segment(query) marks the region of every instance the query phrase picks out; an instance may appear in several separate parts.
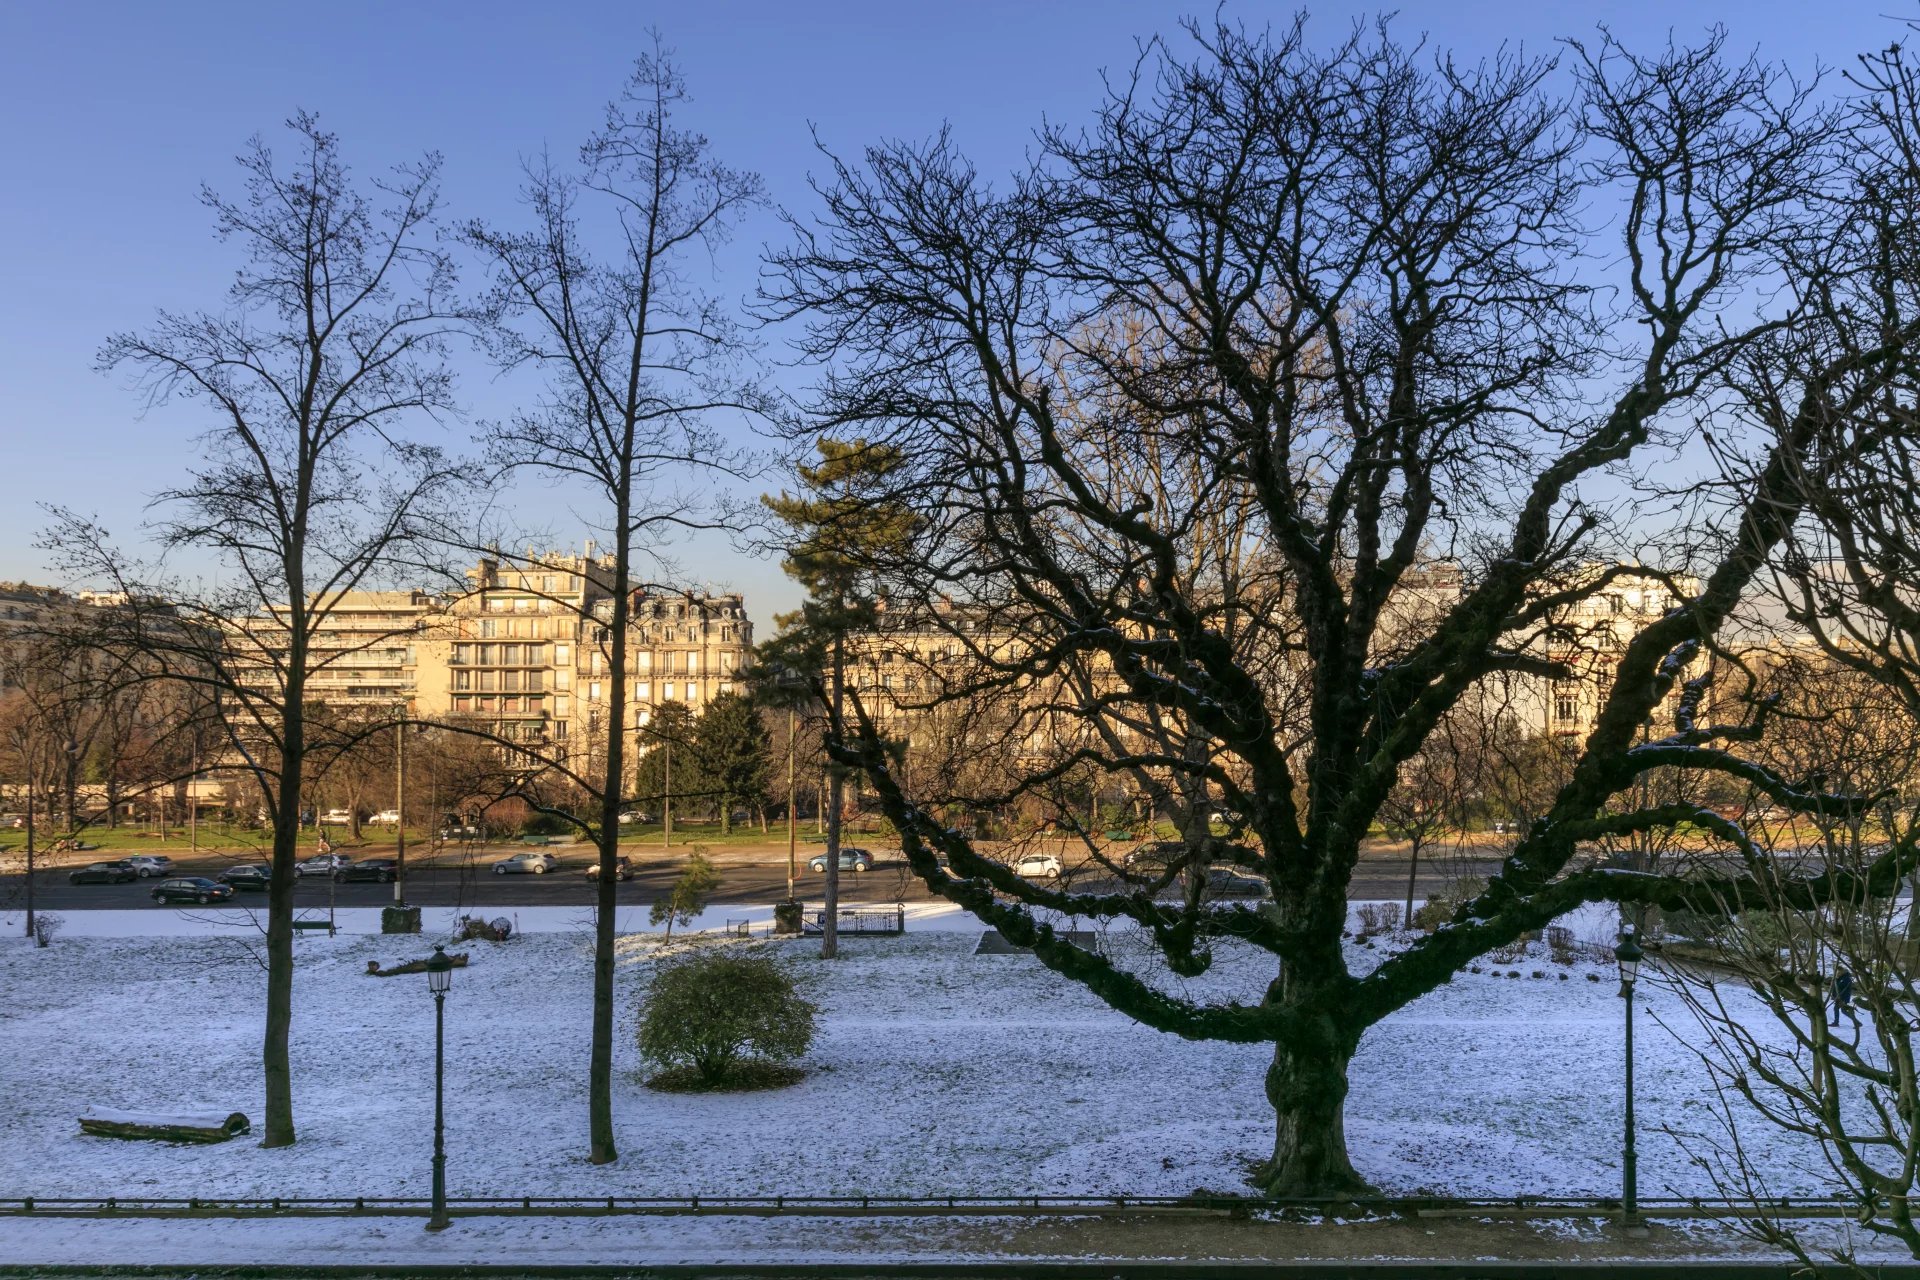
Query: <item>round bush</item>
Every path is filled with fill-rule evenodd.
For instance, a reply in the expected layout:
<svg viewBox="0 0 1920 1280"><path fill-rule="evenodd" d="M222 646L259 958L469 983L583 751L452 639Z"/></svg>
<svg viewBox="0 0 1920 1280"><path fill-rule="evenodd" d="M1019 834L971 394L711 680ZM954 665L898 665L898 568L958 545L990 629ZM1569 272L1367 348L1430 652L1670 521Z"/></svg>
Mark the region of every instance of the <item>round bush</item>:
<svg viewBox="0 0 1920 1280"><path fill-rule="evenodd" d="M661 1087L750 1087L790 1083L797 1074L767 1069L805 1054L815 1030L815 1006L801 997L783 967L767 956L727 949L693 951L659 965L644 998L638 1029L638 1046L642 1056L666 1069L651 1082Z"/></svg>

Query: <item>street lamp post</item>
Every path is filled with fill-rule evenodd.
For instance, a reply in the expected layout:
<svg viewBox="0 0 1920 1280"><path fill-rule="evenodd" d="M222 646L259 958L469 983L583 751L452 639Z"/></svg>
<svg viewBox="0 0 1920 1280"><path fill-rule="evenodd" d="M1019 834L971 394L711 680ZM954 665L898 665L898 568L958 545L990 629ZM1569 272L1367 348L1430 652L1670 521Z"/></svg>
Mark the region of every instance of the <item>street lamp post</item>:
<svg viewBox="0 0 1920 1280"><path fill-rule="evenodd" d="M405 758L404 744L407 708L405 703L396 705L395 746L397 835L393 906L404 908L406 904L404 893L406 869Z"/></svg>
<svg viewBox="0 0 1920 1280"><path fill-rule="evenodd" d="M1625 1094L1623 1160L1622 1226L1630 1231L1643 1227L1637 1205L1637 1167L1634 1126L1633 1036L1634 988L1640 963L1645 954L1636 939L1634 927L1629 926L1620 933L1620 941L1614 950L1621 982L1619 993L1625 1008Z"/></svg>
<svg viewBox="0 0 1920 1280"><path fill-rule="evenodd" d="M425 1229L438 1232L450 1225L446 1205L443 1091L444 1087L444 1002L451 985L454 962L437 944L425 965L429 988L435 1002L435 1068L434 1151L432 1159L432 1212Z"/></svg>

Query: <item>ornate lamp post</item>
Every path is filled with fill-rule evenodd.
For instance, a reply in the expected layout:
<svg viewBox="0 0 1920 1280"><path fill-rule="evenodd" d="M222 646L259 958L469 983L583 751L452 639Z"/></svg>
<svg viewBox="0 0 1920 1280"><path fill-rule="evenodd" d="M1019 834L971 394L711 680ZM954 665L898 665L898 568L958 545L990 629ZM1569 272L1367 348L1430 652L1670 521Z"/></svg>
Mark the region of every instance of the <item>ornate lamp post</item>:
<svg viewBox="0 0 1920 1280"><path fill-rule="evenodd" d="M443 1092L444 1080L444 1002L451 985L454 961L446 955L442 946L437 945L425 965L429 989L435 1001L435 1080L434 1153L432 1159L432 1212L425 1229L438 1232L450 1225L446 1207Z"/></svg>
<svg viewBox="0 0 1920 1280"><path fill-rule="evenodd" d="M1625 1095L1623 1161L1622 1227L1631 1230L1643 1227L1637 1204L1637 1166L1634 1129L1633 1038L1634 986L1644 952L1638 944L1633 927L1629 926L1620 933L1620 941L1614 950L1621 984L1619 994L1625 1003Z"/></svg>

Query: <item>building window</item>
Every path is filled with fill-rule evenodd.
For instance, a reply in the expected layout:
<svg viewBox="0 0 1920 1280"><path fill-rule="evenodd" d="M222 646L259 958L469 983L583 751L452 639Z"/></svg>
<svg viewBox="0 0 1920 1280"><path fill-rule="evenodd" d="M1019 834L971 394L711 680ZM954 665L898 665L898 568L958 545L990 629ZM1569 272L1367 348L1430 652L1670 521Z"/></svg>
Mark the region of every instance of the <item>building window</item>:
<svg viewBox="0 0 1920 1280"><path fill-rule="evenodd" d="M666 682L661 685L662 691L662 701L672 701L675 697L675 691L676 685L672 682Z"/></svg>
<svg viewBox="0 0 1920 1280"><path fill-rule="evenodd" d="M480 637L485 638L495 638L498 633L498 623L496 619L486 618L480 621Z"/></svg>
<svg viewBox="0 0 1920 1280"><path fill-rule="evenodd" d="M563 643L557 643L554 647L554 661L556 665L566 665L570 663L570 645Z"/></svg>
<svg viewBox="0 0 1920 1280"><path fill-rule="evenodd" d="M649 650L636 653L636 670L640 673L647 673L651 671L652 665L652 654Z"/></svg>
<svg viewBox="0 0 1920 1280"><path fill-rule="evenodd" d="M554 579L553 575L547 574L540 577L540 591L551 593L554 588Z"/></svg>
<svg viewBox="0 0 1920 1280"><path fill-rule="evenodd" d="M478 689L484 692L490 692L497 690L497 673L490 670L478 672Z"/></svg>
<svg viewBox="0 0 1920 1280"><path fill-rule="evenodd" d="M596 702L600 701L601 697L601 682L596 680L589 683L587 696L589 701Z"/></svg>
<svg viewBox="0 0 1920 1280"><path fill-rule="evenodd" d="M470 690L472 686L472 672L465 670L460 670L453 673L453 687L457 690Z"/></svg>
<svg viewBox="0 0 1920 1280"><path fill-rule="evenodd" d="M651 702L652 694L650 681L638 681L635 686L635 701Z"/></svg>
<svg viewBox="0 0 1920 1280"><path fill-rule="evenodd" d="M543 678L543 672L536 670L531 670L525 673L525 689L529 692L542 692Z"/></svg>
<svg viewBox="0 0 1920 1280"><path fill-rule="evenodd" d="M470 713L472 708L472 698L463 696L458 696L453 699L453 710L458 714Z"/></svg>
<svg viewBox="0 0 1920 1280"><path fill-rule="evenodd" d="M516 671L507 671L501 673L500 689L505 692L518 692L520 685L520 673Z"/></svg>
<svg viewBox="0 0 1920 1280"><path fill-rule="evenodd" d="M563 741L567 739L568 735L569 722L565 719L554 721L554 739Z"/></svg>
<svg viewBox="0 0 1920 1280"><path fill-rule="evenodd" d="M564 666L555 670L554 675L554 688L563 690L570 688L572 671Z"/></svg>

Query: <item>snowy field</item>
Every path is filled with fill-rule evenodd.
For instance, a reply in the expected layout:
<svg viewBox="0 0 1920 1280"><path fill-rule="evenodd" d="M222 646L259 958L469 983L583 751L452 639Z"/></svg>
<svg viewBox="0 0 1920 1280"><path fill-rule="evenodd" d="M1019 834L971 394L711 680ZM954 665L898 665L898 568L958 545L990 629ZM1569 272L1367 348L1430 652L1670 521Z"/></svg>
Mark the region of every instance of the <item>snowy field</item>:
<svg viewBox="0 0 1920 1280"><path fill-rule="evenodd" d="M787 1091L745 1095L661 1096L640 1085L630 981L623 994L616 1043L619 1164L601 1169L584 1161L590 944L578 921L545 921L504 945L471 943L448 1002L449 1192L454 1195L1161 1194L1243 1189L1246 1168L1271 1142L1260 1048L1189 1042L1136 1025L1026 955L973 956L977 928L951 917L921 921L905 938L850 938L839 962L820 962L814 942L763 943L789 959L823 1013L806 1080ZM74 927L44 950L8 934L1 944L0 1196L425 1196L429 1185L433 1008L422 977L369 978L366 962L416 958L428 944L364 934L299 938L292 1054L299 1144L268 1152L247 1138L206 1148L83 1137L74 1119L83 1105L261 1112L259 1003L265 979L242 929L209 929L185 912L126 913L179 924L158 936L100 937ZM1538 947L1513 978L1466 973L1371 1031L1354 1064L1346 1124L1356 1166L1386 1192L1608 1196L1619 1189L1621 1010L1611 965L1555 966ZM1675 998L1643 980L1637 1063L1641 1194L1712 1194L1664 1128L1713 1132L1703 1068L1661 1023L1685 1032L1691 1024ZM1272 972L1266 956L1224 948L1213 972L1181 988L1254 1000ZM1816 1155L1759 1144L1779 1193L1829 1191ZM658 952L658 935L635 932L619 941L622 979L637 978ZM1581 937L1605 936L1604 921L1589 921Z"/></svg>

